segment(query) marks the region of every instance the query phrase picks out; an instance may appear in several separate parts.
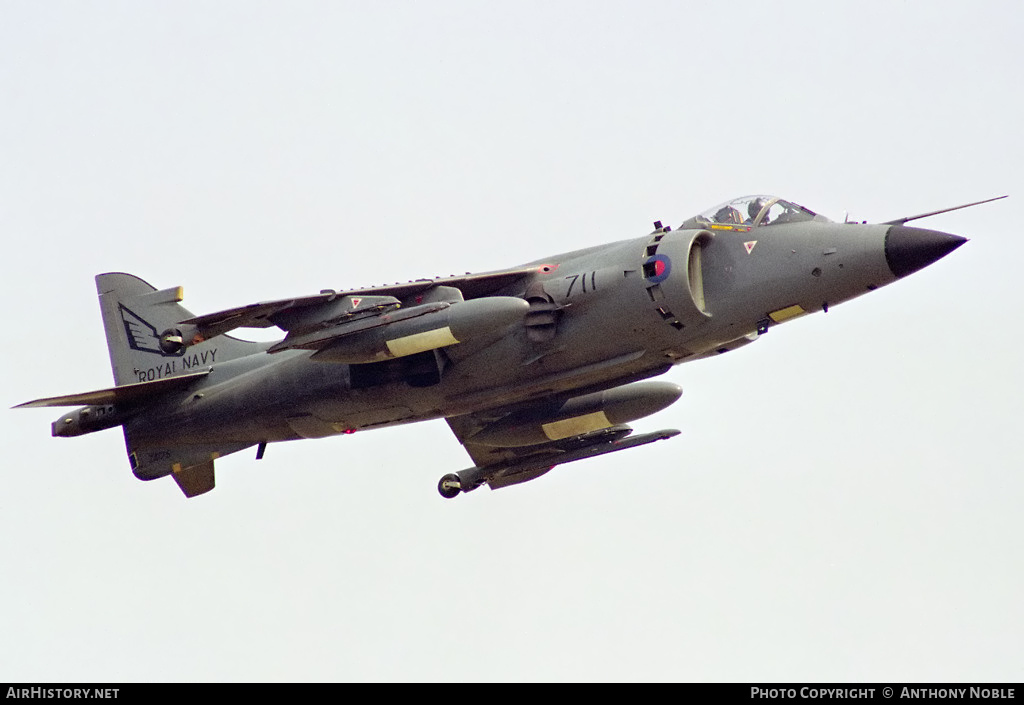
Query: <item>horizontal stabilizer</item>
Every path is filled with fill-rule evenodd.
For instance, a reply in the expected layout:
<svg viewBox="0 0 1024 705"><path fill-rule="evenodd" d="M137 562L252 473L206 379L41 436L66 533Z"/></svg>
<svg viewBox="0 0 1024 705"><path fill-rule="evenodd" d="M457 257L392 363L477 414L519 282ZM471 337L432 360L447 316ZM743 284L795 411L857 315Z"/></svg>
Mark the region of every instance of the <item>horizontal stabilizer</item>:
<svg viewBox="0 0 1024 705"><path fill-rule="evenodd" d="M119 405L138 403L166 393L186 387L210 373L209 369L200 372L126 385L100 390L76 394L40 399L18 405L12 408L32 408L114 404Z"/></svg>

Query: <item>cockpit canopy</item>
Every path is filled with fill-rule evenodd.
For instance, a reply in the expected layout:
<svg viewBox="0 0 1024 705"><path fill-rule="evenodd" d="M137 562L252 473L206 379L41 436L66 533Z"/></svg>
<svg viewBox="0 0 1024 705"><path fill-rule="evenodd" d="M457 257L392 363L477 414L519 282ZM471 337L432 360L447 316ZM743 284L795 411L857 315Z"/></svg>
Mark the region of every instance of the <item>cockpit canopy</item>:
<svg viewBox="0 0 1024 705"><path fill-rule="evenodd" d="M765 195L752 195L734 199L706 211L684 222L680 228L686 229L707 228L717 230L747 230L757 227L811 220L828 220L804 207L777 197Z"/></svg>

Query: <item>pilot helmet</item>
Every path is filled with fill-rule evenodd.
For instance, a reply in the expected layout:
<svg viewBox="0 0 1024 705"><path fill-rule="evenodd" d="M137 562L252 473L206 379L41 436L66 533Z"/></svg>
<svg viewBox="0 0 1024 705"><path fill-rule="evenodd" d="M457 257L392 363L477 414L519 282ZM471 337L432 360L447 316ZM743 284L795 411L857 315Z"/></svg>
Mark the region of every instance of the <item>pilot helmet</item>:
<svg viewBox="0 0 1024 705"><path fill-rule="evenodd" d="M714 218L717 223L736 223L740 222L739 214L736 209L729 205L725 205L716 212Z"/></svg>

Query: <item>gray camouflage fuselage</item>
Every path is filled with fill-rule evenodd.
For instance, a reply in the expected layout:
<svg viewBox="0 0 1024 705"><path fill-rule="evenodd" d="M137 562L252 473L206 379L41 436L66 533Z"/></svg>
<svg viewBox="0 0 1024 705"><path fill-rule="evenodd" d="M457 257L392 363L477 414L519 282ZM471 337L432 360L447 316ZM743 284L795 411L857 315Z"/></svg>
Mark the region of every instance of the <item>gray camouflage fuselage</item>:
<svg viewBox="0 0 1024 705"><path fill-rule="evenodd" d="M690 219L678 230L659 227L647 236L563 254L478 278L471 286L459 278L426 281L416 286L382 287L364 292L395 297L394 311L414 313L433 301L438 309L409 322L384 324L374 316L361 319L374 332L339 337L333 332L351 321L316 323L318 311L326 321L327 304L279 306L292 318L270 318L291 332L280 352L267 352L271 344L245 343L217 333L230 327L231 316L197 318L187 334L169 335L174 344L195 334L193 343L161 350L154 342L163 324L154 320L168 292L123 295L104 303L102 277L113 277L108 289L123 287L118 275L98 276L106 326L126 340L109 342L118 389L133 383L142 390L183 374L206 372L186 385L131 401L123 390L111 406L94 405L54 422L54 435L68 435L123 424L135 475L146 480L209 462L212 487L212 459L254 445L337 434L445 417L478 462L473 486L500 474L470 444L497 445L493 462L528 480L557 463L595 454L590 426L557 437L549 434L561 417L586 418L618 404L623 418L636 419L670 404L679 393L653 385L624 387L619 398L585 397L571 413L570 401L664 373L672 365L726 352L751 342L773 326L798 315L823 310L883 286L943 256L965 240L956 236L892 224L838 224L809 213L794 222L752 223L716 223L711 216ZM541 461L521 462L512 437L537 438L542 424L564 459L543 455L544 444L534 446ZM387 335L402 326L416 332L401 338L421 347L398 353ZM287 347L287 340L309 340L311 336L329 339L315 350ZM448 339L428 342L439 334L429 323L443 315ZM518 419L536 419L530 436ZM606 419L594 429L621 428ZM302 329L279 323L302 319ZM109 420L96 422L101 409ZM334 360L367 359L353 364ZM116 351L131 348L129 358Z"/></svg>

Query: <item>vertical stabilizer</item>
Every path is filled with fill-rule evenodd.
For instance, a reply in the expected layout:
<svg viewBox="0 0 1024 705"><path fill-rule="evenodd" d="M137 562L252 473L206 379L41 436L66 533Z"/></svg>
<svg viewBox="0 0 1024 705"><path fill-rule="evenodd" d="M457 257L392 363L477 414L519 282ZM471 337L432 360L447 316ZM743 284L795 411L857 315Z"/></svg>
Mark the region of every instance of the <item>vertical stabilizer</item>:
<svg viewBox="0 0 1024 705"><path fill-rule="evenodd" d="M124 273L106 273L95 276L109 353L115 381L118 386L156 380L204 370L219 362L261 352L266 346L259 343L244 341L222 335L181 351L180 346L162 344L161 337L164 332L175 328L180 321L193 317L192 313L179 304L184 294L181 287L159 290L137 277Z"/></svg>

